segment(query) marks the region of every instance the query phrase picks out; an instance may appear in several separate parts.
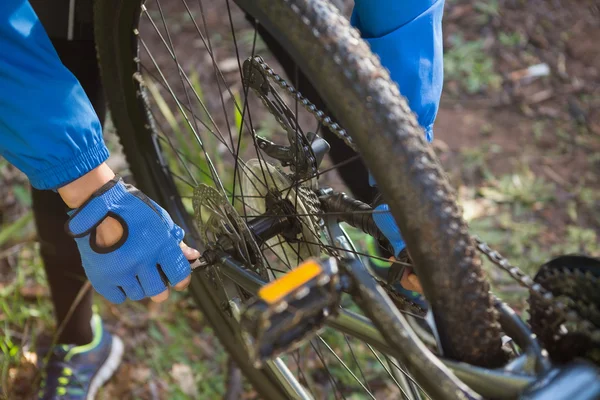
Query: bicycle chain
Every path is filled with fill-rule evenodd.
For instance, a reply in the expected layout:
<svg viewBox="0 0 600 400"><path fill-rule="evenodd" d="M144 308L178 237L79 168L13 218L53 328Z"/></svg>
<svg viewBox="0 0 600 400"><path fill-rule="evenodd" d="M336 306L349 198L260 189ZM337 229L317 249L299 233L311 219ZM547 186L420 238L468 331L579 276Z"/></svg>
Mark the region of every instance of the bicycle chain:
<svg viewBox="0 0 600 400"><path fill-rule="evenodd" d="M575 310L564 302L556 298L552 293L511 263L498 252L490 248L488 244L476 236L471 236L478 250L488 258L491 262L505 271L521 286L525 288L543 304L547 307L546 313L554 312L558 318L563 320L575 331L585 335L595 342L600 342L600 331L594 323L584 318ZM556 334L563 336L569 332L557 331Z"/></svg>
<svg viewBox="0 0 600 400"><path fill-rule="evenodd" d="M292 86L290 85L279 75L259 56L254 56L252 59L253 64L257 66L270 77L272 81L276 83L280 88L284 90L298 101L307 111L313 115L315 119L345 142L350 147L357 152L357 148L349 135L339 124L335 122L328 116L326 116L324 112L320 110L311 102Z"/></svg>
<svg viewBox="0 0 600 400"><path fill-rule="evenodd" d="M472 236L472 240L475 242L477 250L484 255L496 266L504 270L521 286L527 289L547 307L546 312L553 312L567 323L572 329L589 337L595 342L600 342L600 329L593 323L579 315L574 309L558 299L549 291L544 288L540 283L536 283L532 278L511 263L498 252L494 250L479 237ZM306 98L279 75L259 56L255 56L252 60L253 64L261 68L273 82L300 102L306 110L314 116L316 120L328 128L354 150L358 151L356 147L348 133ZM380 282L387 291L394 294L394 300L402 306L406 307L417 314L422 315L426 312L417 304L400 295L394 290L392 285ZM560 333L560 335L566 335L565 331Z"/></svg>
<svg viewBox="0 0 600 400"><path fill-rule="evenodd" d="M290 85L279 75L259 56L255 56L251 60L253 64L261 69L271 81L275 83L299 102L315 119L341 139L349 146L356 151L357 149L351 138L344 129L318 108L298 91ZM396 291L393 286L381 280L378 280L379 284L386 290L398 308L412 313L419 316L425 316L426 310L416 303L403 296ZM310 202L311 211L317 213L321 211L320 206L320 202L312 190L304 186L300 186L301 190L300 193L307 199L315 200ZM322 246L323 250L331 256L339 256L338 251L327 246ZM266 107L272 115L278 119L280 117L274 114L270 107ZM264 104L267 101L257 92ZM308 195L309 190L314 196Z"/></svg>

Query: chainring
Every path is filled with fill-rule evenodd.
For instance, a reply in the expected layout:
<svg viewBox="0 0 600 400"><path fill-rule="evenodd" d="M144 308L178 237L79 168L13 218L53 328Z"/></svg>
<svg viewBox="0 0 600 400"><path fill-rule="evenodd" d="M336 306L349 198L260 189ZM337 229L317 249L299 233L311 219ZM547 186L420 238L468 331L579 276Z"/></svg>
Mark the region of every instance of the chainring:
<svg viewBox="0 0 600 400"><path fill-rule="evenodd" d="M194 189L193 204L196 226L203 244L208 249L221 249L225 247L232 247L247 267L267 280L268 274L263 262L262 254L256 242L252 233L248 228L244 220L229 202L226 196L212 187L205 184L201 184Z"/></svg>

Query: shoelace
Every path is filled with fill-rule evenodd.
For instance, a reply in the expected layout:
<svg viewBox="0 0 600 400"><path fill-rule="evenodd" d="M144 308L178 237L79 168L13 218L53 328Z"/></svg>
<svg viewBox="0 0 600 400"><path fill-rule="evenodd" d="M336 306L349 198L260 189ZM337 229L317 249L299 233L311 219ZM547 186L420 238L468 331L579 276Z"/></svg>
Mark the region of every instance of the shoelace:
<svg viewBox="0 0 600 400"><path fill-rule="evenodd" d="M54 360L50 360L47 367L44 370L40 387L40 397L49 392L61 396L69 394L78 395L85 395L85 386L82 379L76 374L74 372L69 363L62 361ZM48 377L59 375L55 382L48 386Z"/></svg>

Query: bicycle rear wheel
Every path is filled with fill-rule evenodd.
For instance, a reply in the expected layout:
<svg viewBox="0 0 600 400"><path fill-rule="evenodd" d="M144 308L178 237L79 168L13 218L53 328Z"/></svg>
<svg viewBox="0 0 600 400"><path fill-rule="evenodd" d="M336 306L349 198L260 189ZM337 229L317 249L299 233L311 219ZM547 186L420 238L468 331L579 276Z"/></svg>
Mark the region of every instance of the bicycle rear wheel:
<svg viewBox="0 0 600 400"><path fill-rule="evenodd" d="M256 141L252 109L256 106L244 86L230 86L227 81L239 79L244 59L240 43L246 42L246 57L257 54L257 35L255 30L235 32L244 17L232 10L233 4L205 4L200 0L194 10L184 1L121 1L96 1L95 28L99 59L112 117L137 185L164 206L198 244L200 236L190 212L190 187L205 181L234 203L239 196L244 209L248 206L238 193L243 176L247 181L260 180L267 186L274 180ZM349 134L372 172L404 235L435 317L436 325L445 356L481 365L495 365L502 360L499 329L479 262L452 192L413 115L375 56L333 6L323 0L239 0L238 4L281 44ZM223 293L230 289L219 273L194 273L191 290L205 316L228 351L257 390L266 398L290 397L294 389L286 386L277 368L255 369L242 346L238 323L223 306ZM235 54L234 58L219 58L219 50L211 44L210 17L230 25L233 41L227 44ZM283 188L275 183L267 192L293 189L297 204L305 182L295 170L290 176L291 187ZM198 76L215 79L220 99L204 99ZM259 166L250 174L242 158L253 150ZM200 72L195 64L202 64L201 54L207 57L210 73ZM155 56L147 35L153 35L162 53ZM235 169L228 174L225 167L214 160L220 156ZM198 35L192 39L181 20L186 20ZM201 166L196 169L189 167L189 158L195 158ZM221 109L222 117L212 117L211 110ZM324 249L316 234L312 244ZM211 142L216 152L209 155L206 149ZM268 194L259 191L253 195L265 199ZM186 151L192 144L197 146L193 152ZM299 105L295 101L296 122ZM170 96L166 102L160 92ZM304 253L312 254L308 245ZM182 138L189 134L193 141ZM180 113L175 117L169 109ZM265 279L270 278L258 269Z"/></svg>

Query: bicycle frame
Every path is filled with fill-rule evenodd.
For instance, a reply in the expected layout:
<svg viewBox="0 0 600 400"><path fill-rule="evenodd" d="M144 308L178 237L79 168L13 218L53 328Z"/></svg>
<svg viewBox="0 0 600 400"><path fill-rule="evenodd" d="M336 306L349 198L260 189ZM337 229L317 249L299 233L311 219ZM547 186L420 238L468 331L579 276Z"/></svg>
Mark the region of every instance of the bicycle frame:
<svg viewBox="0 0 600 400"><path fill-rule="evenodd" d="M477 398L481 396L502 399L516 398L529 390L542 391L551 389L564 393L572 392L573 383L568 380L577 377L579 387L586 386L594 396L600 394L600 387L594 367L583 364L572 365L562 369L552 366L537 341L523 321L505 304L498 299L495 304L504 330L523 351L520 355L503 368L493 370L445 359L434 355L422 342L436 343L421 330L415 330L407 318L400 313L389 297L356 255L352 243L336 218L330 217L325 220L329 240L338 247L347 250L345 258L339 262L341 269L345 271L354 283L351 295L369 318L341 308L338 313L325 321L326 325L336 330L362 340L387 355L399 360L415 378L424 391L434 398ZM247 270L244 265L225 252L221 252L213 258L223 275L250 293L256 294L260 288L268 283L252 272ZM302 386L279 360L273 362L281 372L278 376L284 386L293 390L301 400L310 398ZM404 382L404 395L409 398L420 398L407 395L413 382Z"/></svg>

